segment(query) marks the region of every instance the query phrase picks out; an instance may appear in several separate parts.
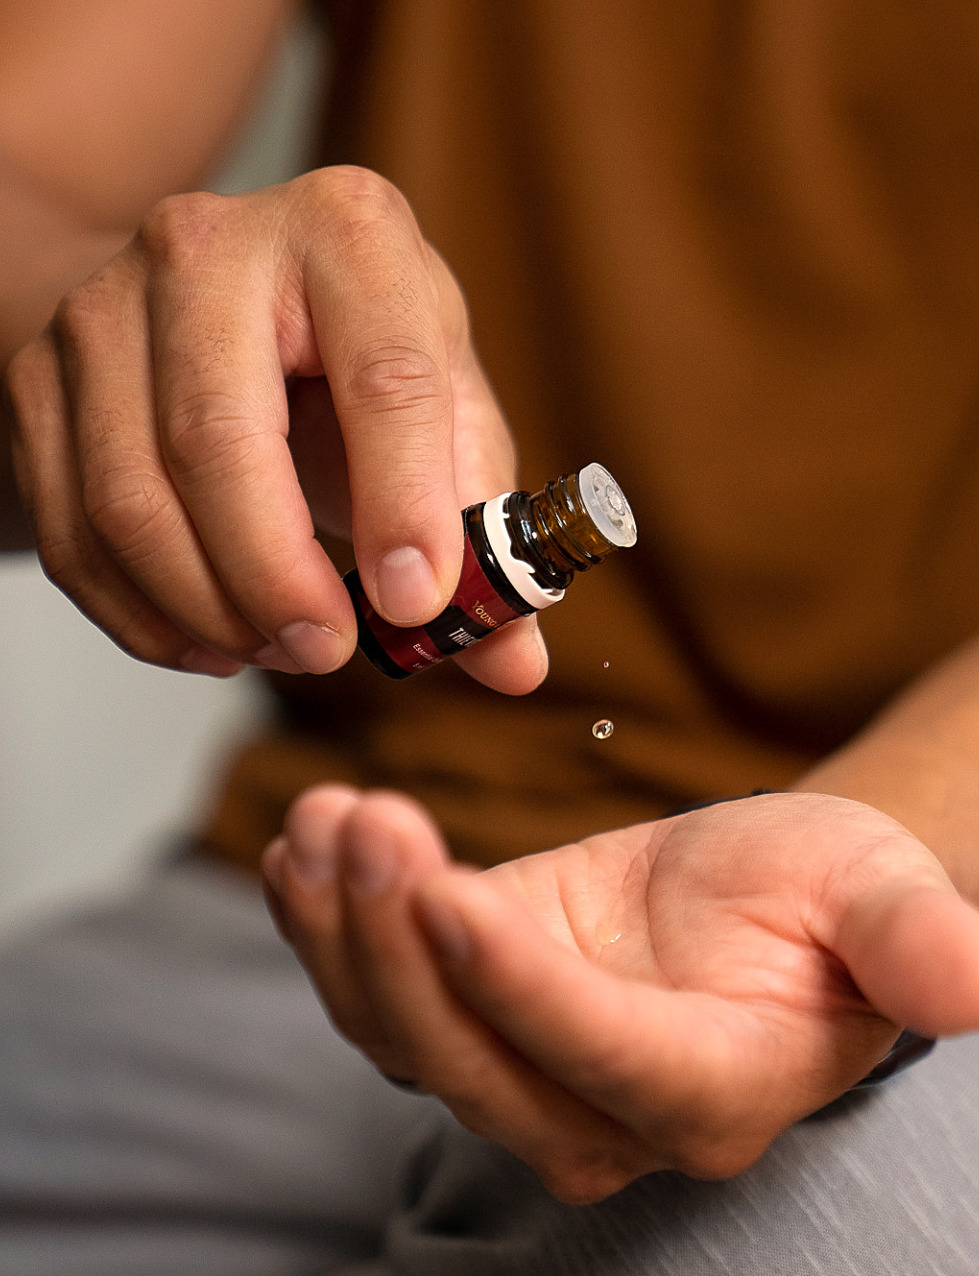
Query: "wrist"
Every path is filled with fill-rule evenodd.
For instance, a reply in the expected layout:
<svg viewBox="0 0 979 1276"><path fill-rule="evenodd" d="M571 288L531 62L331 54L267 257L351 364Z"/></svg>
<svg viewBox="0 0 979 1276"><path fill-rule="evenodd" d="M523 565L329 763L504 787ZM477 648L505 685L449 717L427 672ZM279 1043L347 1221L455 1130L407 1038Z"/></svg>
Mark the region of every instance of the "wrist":
<svg viewBox="0 0 979 1276"><path fill-rule="evenodd" d="M819 793L865 803L897 821L922 842L939 861L960 894L974 902L979 902L979 775L971 759L932 746L929 742L906 739L886 741L871 736L854 742L795 781L789 791Z"/></svg>
<svg viewBox="0 0 979 1276"><path fill-rule="evenodd" d="M919 678L857 736L794 783L793 790L820 792L863 802L896 819L931 850L963 896L979 904L979 641L970 642Z"/></svg>

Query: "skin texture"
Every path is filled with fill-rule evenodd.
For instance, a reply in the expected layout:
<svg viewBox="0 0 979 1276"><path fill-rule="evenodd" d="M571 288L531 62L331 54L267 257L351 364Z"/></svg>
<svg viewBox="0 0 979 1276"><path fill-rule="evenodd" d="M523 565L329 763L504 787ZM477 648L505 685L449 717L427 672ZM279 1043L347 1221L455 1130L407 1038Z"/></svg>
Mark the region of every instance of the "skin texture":
<svg viewBox="0 0 979 1276"><path fill-rule="evenodd" d="M395 623L424 623L444 608L458 579L462 555L460 508L514 486L516 461L507 429L469 341L466 308L450 271L424 240L401 194L375 174L354 168L325 169L278 188L231 199L182 191L214 161L239 120L292 5L265 1L243 25L224 3L192 6L177 0L145 11L103 0L73 36L73 7L52 0L37 11L15 4L0 14L0 42L10 75L0 78L0 216L12 260L27 259L5 286L0 326L7 369L3 418L12 446L0 468L7 545L21 544L10 487L14 477L42 564L51 578L128 653L152 663L225 677L248 663L289 672L329 673L350 658L357 640L352 608L338 575L314 536L314 526L351 535L364 586L377 611ZM530 691L546 672L546 652L531 619L458 660L475 677L511 694ZM112 51L127 59L105 74Z"/></svg>
<svg viewBox="0 0 979 1276"><path fill-rule="evenodd" d="M41 333L61 298L124 247L151 206L170 193L193 189L211 173L244 118L294 6L291 0L249 0L247 23L234 0L163 0L152 6L131 4L130 0L91 0L82 7L70 0L11 0L0 7L0 241L4 263L0 275L0 371L6 368L15 351ZM17 494L7 438L11 425L11 405L0 402L0 549L30 548L33 539Z"/></svg>
<svg viewBox="0 0 979 1276"><path fill-rule="evenodd" d="M601 1199L643 1173L669 1168L707 1179L735 1174L753 1162L782 1129L840 1095L877 1064L905 1024L932 1035L979 1028L979 913L960 898L936 858L902 826L868 805L816 794L782 794L743 800L599 836L477 874L452 864L428 815L403 796L332 787L312 790L297 802L264 864L268 895L283 934L294 944L336 1025L385 1072L436 1092L467 1127L502 1143L536 1170L553 1194L575 1204Z"/></svg>
<svg viewBox="0 0 979 1276"><path fill-rule="evenodd" d="M70 0L12 0L0 7L0 234L4 268L0 275L0 367L48 322L59 299L122 248L152 205L168 194L195 188L212 172L245 117L294 6L291 0L249 0L247 23L236 0L162 0L154 6L133 5L130 0L91 0L82 7Z"/></svg>
<svg viewBox="0 0 979 1276"><path fill-rule="evenodd" d="M430 817L401 795L312 789L289 811L284 834L265 853L266 893L282 933L294 946L336 1024L384 1073L417 1080L442 1098L466 1126L498 1140L533 1167L554 1194L571 1202L598 1200L648 1171L670 1167L698 1177L728 1176L748 1166L785 1127L842 1094L876 1064L904 1026L934 1037L979 1030L979 643L972 642L926 673L846 746L799 779L793 792L723 803L687 815L611 832L479 874L452 863Z"/></svg>
<svg viewBox="0 0 979 1276"><path fill-rule="evenodd" d="M201 194L172 197L153 208L131 245L62 301L48 330L13 359L8 372L15 468L46 572L117 642L138 658L174 667L232 673L244 661L292 672L328 673L350 658L357 638L353 610L339 576L315 538L313 517L333 531L351 532L363 581L374 606L394 624L428 621L446 605L462 568L461 506L514 485L514 456L505 424L470 345L465 304L446 266L423 239L403 198L386 181L362 169L334 168L309 174L285 186L231 199ZM524 625L468 665L502 690L528 691L542 678L545 664L535 625Z"/></svg>
<svg viewBox="0 0 979 1276"><path fill-rule="evenodd" d="M874 1066L905 1026L934 1037L979 1030L979 643L972 642L924 675L849 744L798 780L794 792L727 802L674 818L604 834L479 874L452 863L430 817L401 795L312 789L289 811L284 834L266 852L265 877L269 905L339 1028L387 1074L421 1081L474 1130L501 1142L535 1169L552 1192L569 1202L597 1200L651 1169L674 1168L699 1177L725 1176L746 1168L789 1124L840 1095Z"/></svg>
<svg viewBox="0 0 979 1276"><path fill-rule="evenodd" d="M336 668L354 649L353 614L336 573L312 534L315 526L351 533L370 601L392 621L428 620L445 603L461 564L460 507L513 485L514 449L469 341L464 300L397 190L363 169L327 169L274 189L226 200L192 193L240 121L292 5L255 0L245 24L231 0L164 0L152 6L97 0L81 9L67 0L33 0L0 8L0 239L10 266L0 273L0 361L9 366L3 420L13 437L13 467L0 448L4 530L16 544L13 468L45 569L116 642L142 660L222 676L248 662L287 670ZM596 1200L647 1170L669 1166L711 1177L746 1167L785 1126L842 1092L876 1062L905 1023L934 1034L979 1028L979 926L959 891L976 898L979 813L979 655L971 648L921 681L872 729L788 793L610 833L478 876L452 865L430 819L401 797L325 790L301 798L266 863L270 904L341 1029L388 1073L421 1080L470 1125L522 1155L565 1200ZM459 657L473 676L510 693L532 690L547 668L536 625L525 621Z"/></svg>

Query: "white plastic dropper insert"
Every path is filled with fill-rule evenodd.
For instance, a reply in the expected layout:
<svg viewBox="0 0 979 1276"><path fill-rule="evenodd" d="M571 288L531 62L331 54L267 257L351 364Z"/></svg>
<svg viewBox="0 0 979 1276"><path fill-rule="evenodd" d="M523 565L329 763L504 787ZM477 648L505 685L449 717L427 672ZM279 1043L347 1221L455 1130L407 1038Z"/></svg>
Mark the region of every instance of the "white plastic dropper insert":
<svg viewBox="0 0 979 1276"><path fill-rule="evenodd" d="M579 471L577 478L582 501L588 514L601 534L612 544L620 548L634 546L637 540L636 522L628 501L618 484L609 472L599 463L591 463Z"/></svg>

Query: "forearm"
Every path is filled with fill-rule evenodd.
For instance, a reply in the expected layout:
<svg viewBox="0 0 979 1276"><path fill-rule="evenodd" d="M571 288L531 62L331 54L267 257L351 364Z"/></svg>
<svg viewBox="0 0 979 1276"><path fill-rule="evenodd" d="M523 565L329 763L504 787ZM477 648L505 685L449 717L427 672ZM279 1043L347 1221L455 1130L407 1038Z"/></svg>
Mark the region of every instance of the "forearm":
<svg viewBox="0 0 979 1276"><path fill-rule="evenodd" d="M294 5L294 0L259 0L249 7L249 22L242 23L234 0L170 0L144 7L108 0L77 6L66 0L17 0L0 10L0 376L17 350L41 332L62 296L106 262L126 243L145 211L162 196L197 185L238 129ZM0 413L0 549L19 548L27 542L12 480L7 427Z"/></svg>
<svg viewBox="0 0 979 1276"><path fill-rule="evenodd" d="M863 801L891 815L923 841L942 862L961 893L979 904L979 640L975 640L915 682L855 739L798 780L793 788L804 791L816 791Z"/></svg>

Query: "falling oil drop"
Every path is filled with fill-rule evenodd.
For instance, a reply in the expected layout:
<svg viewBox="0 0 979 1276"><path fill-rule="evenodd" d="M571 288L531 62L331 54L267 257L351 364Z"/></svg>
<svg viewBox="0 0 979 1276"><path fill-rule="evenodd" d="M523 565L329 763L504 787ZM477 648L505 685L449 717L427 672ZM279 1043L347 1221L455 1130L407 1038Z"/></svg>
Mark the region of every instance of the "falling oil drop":
<svg viewBox="0 0 979 1276"><path fill-rule="evenodd" d="M609 667L609 662L610 661L606 660L603 663L603 667L606 669L610 668Z"/></svg>
<svg viewBox="0 0 979 1276"><path fill-rule="evenodd" d="M601 740L608 739L612 734L614 730L614 725L612 721L607 719L602 719L594 723L592 727L592 733L595 738Z"/></svg>

